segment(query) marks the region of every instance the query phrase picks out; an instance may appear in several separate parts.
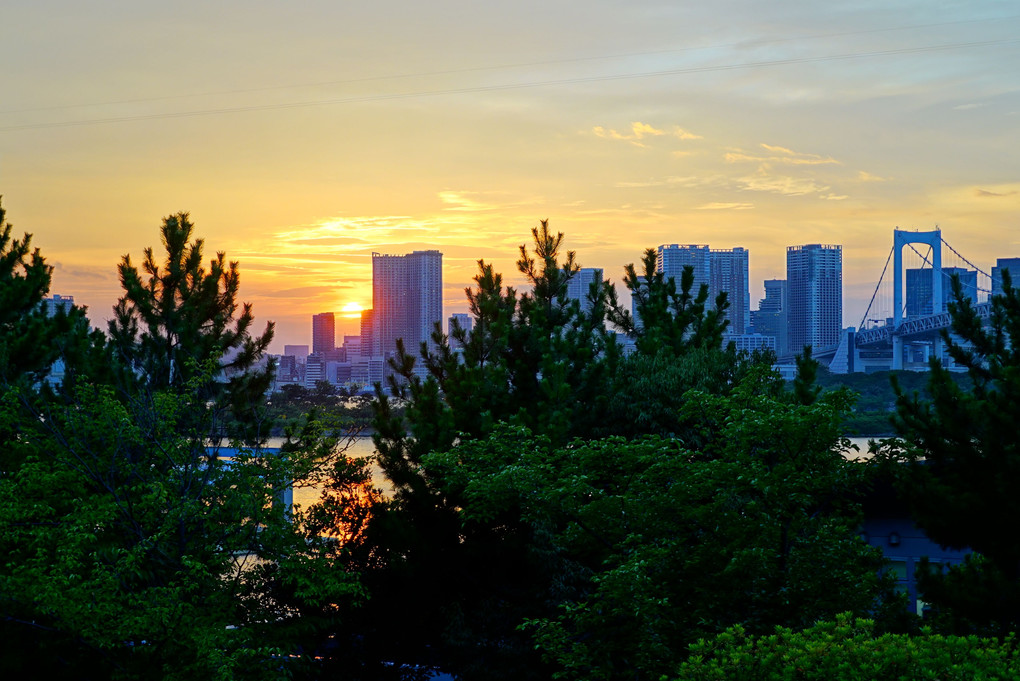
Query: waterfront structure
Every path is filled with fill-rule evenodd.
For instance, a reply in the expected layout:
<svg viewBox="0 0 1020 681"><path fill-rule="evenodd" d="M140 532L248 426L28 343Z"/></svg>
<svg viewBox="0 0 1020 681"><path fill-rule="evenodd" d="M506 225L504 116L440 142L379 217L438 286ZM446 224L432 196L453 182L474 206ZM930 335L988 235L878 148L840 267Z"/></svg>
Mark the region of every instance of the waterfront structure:
<svg viewBox="0 0 1020 681"><path fill-rule="evenodd" d="M397 339L402 339L407 352L415 355L423 342L431 349L435 350L431 335L435 327L442 322L442 253L436 249L401 255L372 254L373 268L372 357L381 357L395 352Z"/></svg>
<svg viewBox="0 0 1020 681"><path fill-rule="evenodd" d="M601 285L603 278L603 268L580 268L568 282L567 287L566 296L567 300L575 300L579 302L582 311L586 313L590 312L592 306L588 296L592 283Z"/></svg>
<svg viewBox="0 0 1020 681"><path fill-rule="evenodd" d="M335 348L335 317L333 312L312 315L312 353L331 353Z"/></svg>
<svg viewBox="0 0 1020 681"><path fill-rule="evenodd" d="M1008 270L1011 278L1011 285L1015 288L1020 287L1020 257L1013 257L1011 258L998 258L996 262L996 266L991 269L991 295L1002 295L1002 270Z"/></svg>
<svg viewBox="0 0 1020 681"><path fill-rule="evenodd" d="M842 327L842 251L840 245L809 244L787 247L787 296L789 307L787 314L789 351L798 355L806 345L811 345L813 349L832 348L839 344Z"/></svg>

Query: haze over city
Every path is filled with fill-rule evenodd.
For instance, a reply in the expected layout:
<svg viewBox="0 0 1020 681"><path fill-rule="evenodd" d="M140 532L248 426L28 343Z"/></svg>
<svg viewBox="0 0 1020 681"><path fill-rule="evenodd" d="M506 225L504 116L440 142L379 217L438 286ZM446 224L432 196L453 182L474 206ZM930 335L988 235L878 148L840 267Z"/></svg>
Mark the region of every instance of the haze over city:
<svg viewBox="0 0 1020 681"><path fill-rule="evenodd" d="M145 246L157 246L162 216L189 210L211 258L218 249L241 263L243 300L254 303L258 321L277 320L276 353L287 343L308 343L312 313L371 308L372 253L442 250L445 314L465 310L464 291L482 257L517 285L516 254L540 219L548 217L584 266L601 267L615 283L646 247L675 243L748 248L752 306L762 295L762 280L785 277L786 246L811 243L843 244L844 325L858 323L890 250L893 228L942 229L945 239L980 266L1020 253L1020 177L1015 144L1020 132L1020 12L1009 2L757 3L744 0L718 3L629 2L480 4L464 2L282 5L262 2L154 6L131 3L48 3L5 7L0 47L0 192L16 233L29 232L55 269L52 290L88 306L94 323L103 323L120 292L115 263L126 253L139 263Z"/></svg>

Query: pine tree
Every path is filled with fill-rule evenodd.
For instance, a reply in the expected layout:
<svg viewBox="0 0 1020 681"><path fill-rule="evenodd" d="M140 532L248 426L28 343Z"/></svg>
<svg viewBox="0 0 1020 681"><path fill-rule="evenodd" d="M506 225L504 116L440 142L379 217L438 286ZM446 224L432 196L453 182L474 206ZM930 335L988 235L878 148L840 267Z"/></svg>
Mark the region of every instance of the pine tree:
<svg viewBox="0 0 1020 681"><path fill-rule="evenodd" d="M987 327L969 300L963 296L959 280L953 277L954 302L949 303L953 333L943 332L943 340L953 360L967 371L973 385L969 391L959 385L936 357L930 361L929 400L906 394L898 388L895 424L904 442L888 453L918 525L938 544L957 549L971 548L978 554L966 564L943 573L937 565L920 579L925 599L956 628L993 626L999 631L1014 630L1020 623L1020 546L1012 529L1020 522L1020 444L1015 426L1020 420L1020 294L1005 272L1002 295L993 297Z"/></svg>

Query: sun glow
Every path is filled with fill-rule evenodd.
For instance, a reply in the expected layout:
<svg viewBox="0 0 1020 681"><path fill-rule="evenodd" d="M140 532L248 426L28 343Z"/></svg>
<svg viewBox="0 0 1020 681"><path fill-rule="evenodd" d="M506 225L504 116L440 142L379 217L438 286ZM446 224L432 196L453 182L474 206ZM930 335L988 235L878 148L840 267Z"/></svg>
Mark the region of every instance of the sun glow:
<svg viewBox="0 0 1020 681"><path fill-rule="evenodd" d="M356 302L348 302L343 305L341 312L342 317L350 319L359 319L364 308L362 305Z"/></svg>

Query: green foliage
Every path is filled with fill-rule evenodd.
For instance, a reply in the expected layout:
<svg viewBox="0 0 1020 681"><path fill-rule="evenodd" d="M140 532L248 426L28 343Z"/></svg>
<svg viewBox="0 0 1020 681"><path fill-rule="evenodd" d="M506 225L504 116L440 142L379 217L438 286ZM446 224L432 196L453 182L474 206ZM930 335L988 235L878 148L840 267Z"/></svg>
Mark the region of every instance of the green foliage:
<svg viewBox="0 0 1020 681"><path fill-rule="evenodd" d="M487 440L463 442L451 450L425 456L424 467L432 479L443 481L441 493L460 500L462 535L470 536L481 528L532 528L526 549L547 569L542 577L546 593L522 622L563 679L657 678L676 667L690 642L739 622L752 631L767 631L777 624L800 627L850 608L858 615L903 605L891 596L890 583L878 576L882 556L856 536L859 510L854 498L866 471L842 458L837 428L847 397L839 394L802 406L779 392L777 379L760 375L746 378L730 397L689 393L682 418L699 431L698 446L656 437L578 441L562 448L521 428L502 428Z"/></svg>
<svg viewBox="0 0 1020 681"><path fill-rule="evenodd" d="M162 233L168 254L165 269L157 268L151 249L146 252L145 281L125 259L120 268L126 294L118 305L109 343L74 326L63 336L60 327L69 318L85 319L79 309L62 318L38 316L40 296L48 289L49 272L38 255L26 265L27 239L15 248L9 277L0 276L0 299L21 288L26 271L44 279L23 307L22 318L47 322L37 343L58 345L72 378L56 393L36 381L9 381L0 386L0 431L4 436L4 466L0 481L0 550L6 558L0 570L0 667L6 673L104 678L277 678L317 667L310 657L296 654L339 609L364 597L356 575L345 568L344 545L357 545L358 515L374 502L365 465L345 460L330 427L311 422L296 430L278 453L263 447L268 428L262 397L267 373L256 368L271 332L251 338L252 308L237 303L238 271L219 254L208 273L201 266L201 240L188 244L191 228L184 214L165 220ZM330 478L325 508L352 490L365 490L360 506L350 500L350 516L322 511L292 517L280 500L285 487ZM0 327L0 346L8 348L23 319ZM333 541L321 537L329 520L335 521ZM77 347L60 346L64 337L75 339Z"/></svg>
<svg viewBox="0 0 1020 681"><path fill-rule="evenodd" d="M691 646L689 657L670 678L694 681L733 679L761 681L795 679L806 681L819 680L870 681L874 679L934 679L957 680L1016 678L1020 662L1020 654L1013 634L1001 641L973 636L941 636L926 629L921 635L891 634L876 634L874 621L842 613L832 621L819 622L801 632L778 626L773 634L751 635L744 627L734 626L712 639L704 639Z"/></svg>
<svg viewBox="0 0 1020 681"><path fill-rule="evenodd" d="M1002 530L1020 522L1020 497L1015 493L1020 480L1020 442L1016 437L1016 424L1020 418L1020 325L1020 294L1005 274L1002 296L993 297L988 327L983 326L968 298L963 297L958 281L953 282L956 301L950 304L953 334L943 334L949 354L969 374L971 389L966 391L936 359L932 360L928 388L930 400L898 390L895 426L904 440L882 452L885 459L898 464L890 467L910 505L916 522L936 543L956 549L973 548L983 559L943 573L936 571L923 577L924 601L931 603L939 619L960 630L1013 631L1020 623L1020 547L1011 533ZM987 599L973 599L975 593L989 594Z"/></svg>

